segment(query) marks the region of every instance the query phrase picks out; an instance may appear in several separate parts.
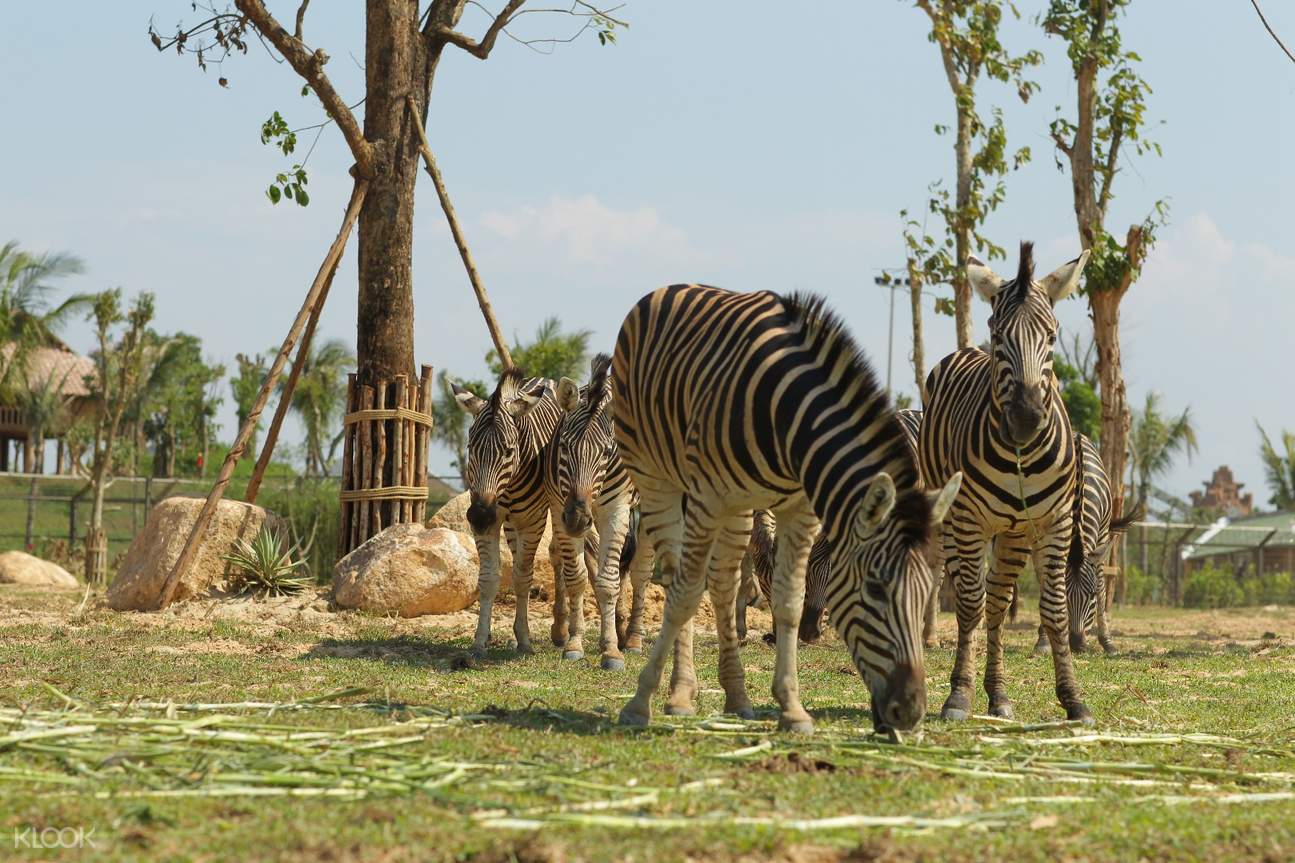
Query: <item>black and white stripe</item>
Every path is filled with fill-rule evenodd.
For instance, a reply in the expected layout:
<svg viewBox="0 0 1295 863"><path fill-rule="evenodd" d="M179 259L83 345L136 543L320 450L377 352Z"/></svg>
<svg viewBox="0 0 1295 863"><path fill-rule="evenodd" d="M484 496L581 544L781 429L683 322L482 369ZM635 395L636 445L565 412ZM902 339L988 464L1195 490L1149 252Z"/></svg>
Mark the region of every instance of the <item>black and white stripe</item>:
<svg viewBox="0 0 1295 863"><path fill-rule="evenodd" d="M971 713L975 657L974 636L983 617L988 625L985 683L992 715L1012 716L1003 674L1002 626L1016 580L1030 558L1041 578L1041 615L1051 643L1057 695L1069 719L1092 718L1080 697L1067 637L1066 566L1071 540L1076 473L1074 437L1051 368L1057 325L1052 306L1076 288L1088 253L1039 281L1033 279L1032 246L1024 243L1016 278L1005 282L973 258L967 268L972 285L992 305L990 353L971 347L948 356L931 371L927 383L927 401L917 437L923 479L935 484L961 470L963 484L943 530L943 551L957 596L958 644L950 694L941 713L946 719L963 719ZM992 544L993 557L987 578L981 577L981 563Z"/></svg>
<svg viewBox="0 0 1295 863"><path fill-rule="evenodd" d="M769 509L777 519L776 556L771 588L777 645L773 691L781 707L780 728L809 732L813 722L800 703L795 658L812 531L819 522L833 552L825 605L872 694L874 723L879 727L910 728L922 718L926 697L920 620L932 579L922 553L931 527L957 490L956 478L934 504L919 490L917 470L885 393L840 321L816 297L739 294L699 285L675 285L647 295L631 311L620 329L613 364L615 431L621 454L641 497L644 539L659 561L668 596L661 633L640 676L636 695L620 713L623 724L646 724L670 643L696 610L703 590L709 589L720 643L720 680L726 694L725 711L751 716L739 654L734 612L740 562L749 540L754 510ZM690 710L692 692L672 690L670 710Z"/></svg>

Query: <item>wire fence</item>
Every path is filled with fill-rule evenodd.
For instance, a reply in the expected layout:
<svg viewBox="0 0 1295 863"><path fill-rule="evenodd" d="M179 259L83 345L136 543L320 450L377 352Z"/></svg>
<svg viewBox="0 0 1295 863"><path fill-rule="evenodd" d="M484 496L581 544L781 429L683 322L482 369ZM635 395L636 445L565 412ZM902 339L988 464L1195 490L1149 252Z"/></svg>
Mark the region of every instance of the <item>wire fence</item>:
<svg viewBox="0 0 1295 863"><path fill-rule="evenodd" d="M93 497L87 478L59 475L0 474L0 551L21 550L64 564L78 562L89 524ZM265 476L257 502L287 518L291 541L302 548L315 575L322 579L330 572L335 559L340 484L337 477L313 477ZM106 490L103 518L112 569L145 523L154 504L172 496L206 498L213 479L141 477L117 477ZM429 488L428 511L433 513L454 494L460 481L458 476L446 476ZM245 493L248 476L233 478L224 498L240 501Z"/></svg>

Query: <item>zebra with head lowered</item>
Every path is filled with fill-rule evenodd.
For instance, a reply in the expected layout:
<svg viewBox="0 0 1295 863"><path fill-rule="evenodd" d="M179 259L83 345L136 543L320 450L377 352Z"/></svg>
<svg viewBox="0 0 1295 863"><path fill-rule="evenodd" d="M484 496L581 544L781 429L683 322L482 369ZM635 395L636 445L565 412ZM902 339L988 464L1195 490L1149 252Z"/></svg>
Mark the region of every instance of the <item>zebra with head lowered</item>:
<svg viewBox="0 0 1295 863"><path fill-rule="evenodd" d="M568 595L580 595L583 590L582 563L584 540L596 529L598 550L596 570L591 575L599 609L601 665L604 670L624 670L622 651L641 652L643 637L642 619L645 594L652 572L651 555L635 554L639 497L622 463L612 431L611 394L608 379L611 359L604 353L591 360L591 380L583 392L576 382L564 377L558 383L556 397L562 416L545 455L544 483L554 521L554 534L569 581L565 587ZM565 659L583 658L583 606L576 604L571 612L579 618L566 644ZM631 582L632 606L623 639L617 625L617 604L625 577Z"/></svg>
<svg viewBox="0 0 1295 863"><path fill-rule="evenodd" d="M1098 641L1105 653L1112 654L1116 651L1109 636L1106 614L1106 584L1104 566L1113 543L1146 513L1141 502L1119 519L1112 519L1112 500L1109 479L1097 447L1087 435L1076 434L1080 457L1076 499L1074 505L1074 529L1067 563L1066 586L1071 650L1082 653L1086 648L1086 632L1096 623ZM1034 651L1039 655L1047 646L1047 635L1041 623ZM1015 596L1009 614L1014 620L1016 604Z"/></svg>
<svg viewBox="0 0 1295 863"><path fill-rule="evenodd" d="M513 553L512 577L516 609L513 629L519 654L531 652L528 616L529 595L535 557L549 517L549 502L543 485L543 454L561 418L552 380L526 377L517 369L505 371L489 399L483 399L457 385L453 387L457 401L474 417L468 436L468 461L463 474L470 493L470 505L465 515L474 533L479 557L480 611L472 652L483 655L489 641L491 614L500 579L499 531L502 524ZM555 571L554 623L550 634L555 644L564 644L568 636L564 573Z"/></svg>
<svg viewBox="0 0 1295 863"><path fill-rule="evenodd" d="M637 692L620 713L621 724L646 725L670 644L696 611L703 591L709 589L719 640L719 678L725 692L725 711L748 717L754 714L745 687L734 617L740 562L750 536L754 509L772 510L777 522L776 559L772 582L772 607L777 637L773 692L781 707L779 728L809 733L813 722L801 704L796 669L796 631L803 605L806 561L815 524L820 522L834 555L826 607L871 692L874 724L879 728L911 729L924 714L926 695L920 620L932 579L922 554L933 521L939 521L957 490L956 476L934 502L917 489L917 470L884 391L841 322L815 297L764 292L741 294L698 285L674 285L648 294L635 305L620 328L613 361L615 432L621 456L642 498L641 548L654 550L668 594L659 636L638 679Z"/></svg>
<svg viewBox="0 0 1295 863"><path fill-rule="evenodd" d="M1032 244L1022 243L1017 277L1005 282L973 257L967 267L970 284L992 305L990 353L977 348L964 348L941 361L928 376L925 409L918 435L923 478L937 483L961 470L964 481L943 529L944 556L957 596L958 643L950 693L941 711L945 719L965 719L973 702L974 636L983 617L987 625L987 652L984 683L992 716L1012 716L1003 675L1002 626L1015 583L1029 558L1041 578L1041 616L1051 644L1057 696L1069 719L1092 720L1080 696L1067 639L1066 566L1071 540L1076 476L1075 442L1051 367L1058 324L1052 306L1075 289L1087 259L1087 252L1039 281L1033 279ZM981 563L991 543L993 556L987 579L981 577Z"/></svg>

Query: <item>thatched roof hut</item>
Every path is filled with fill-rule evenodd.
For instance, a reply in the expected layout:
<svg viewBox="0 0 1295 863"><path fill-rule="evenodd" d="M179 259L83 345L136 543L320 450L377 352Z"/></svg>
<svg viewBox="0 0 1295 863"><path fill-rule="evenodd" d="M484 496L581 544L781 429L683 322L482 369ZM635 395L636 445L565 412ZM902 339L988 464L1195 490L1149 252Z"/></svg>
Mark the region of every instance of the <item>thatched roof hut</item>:
<svg viewBox="0 0 1295 863"><path fill-rule="evenodd" d="M43 389L54 386L67 404L69 417L75 417L86 408L90 394L87 380L92 380L95 373L95 363L61 344L31 348L25 356L25 382L28 389ZM23 465L27 470L40 470L42 460L37 454L43 452L44 441L34 441L35 433L21 404L0 395L0 472L18 468L18 460L9 458L12 443L17 442L24 450ZM59 442L58 470L62 469L63 437L67 428L55 427L45 429L45 437L55 437ZM16 346L10 343L0 346L0 367L6 366L13 358Z"/></svg>

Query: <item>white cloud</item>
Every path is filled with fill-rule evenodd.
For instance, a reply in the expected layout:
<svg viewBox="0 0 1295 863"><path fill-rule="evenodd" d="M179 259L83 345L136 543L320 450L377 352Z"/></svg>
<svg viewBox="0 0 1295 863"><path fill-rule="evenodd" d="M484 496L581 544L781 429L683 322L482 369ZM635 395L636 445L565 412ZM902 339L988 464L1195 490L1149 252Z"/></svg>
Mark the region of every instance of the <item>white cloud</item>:
<svg viewBox="0 0 1295 863"><path fill-rule="evenodd" d="M569 262L585 264L606 263L629 253L648 253L677 258L692 257L694 253L682 231L666 222L652 206L623 209L608 206L590 193L573 198L554 195L543 206L524 205L508 211L488 211L480 217L481 225L505 241L550 246L557 243Z"/></svg>

